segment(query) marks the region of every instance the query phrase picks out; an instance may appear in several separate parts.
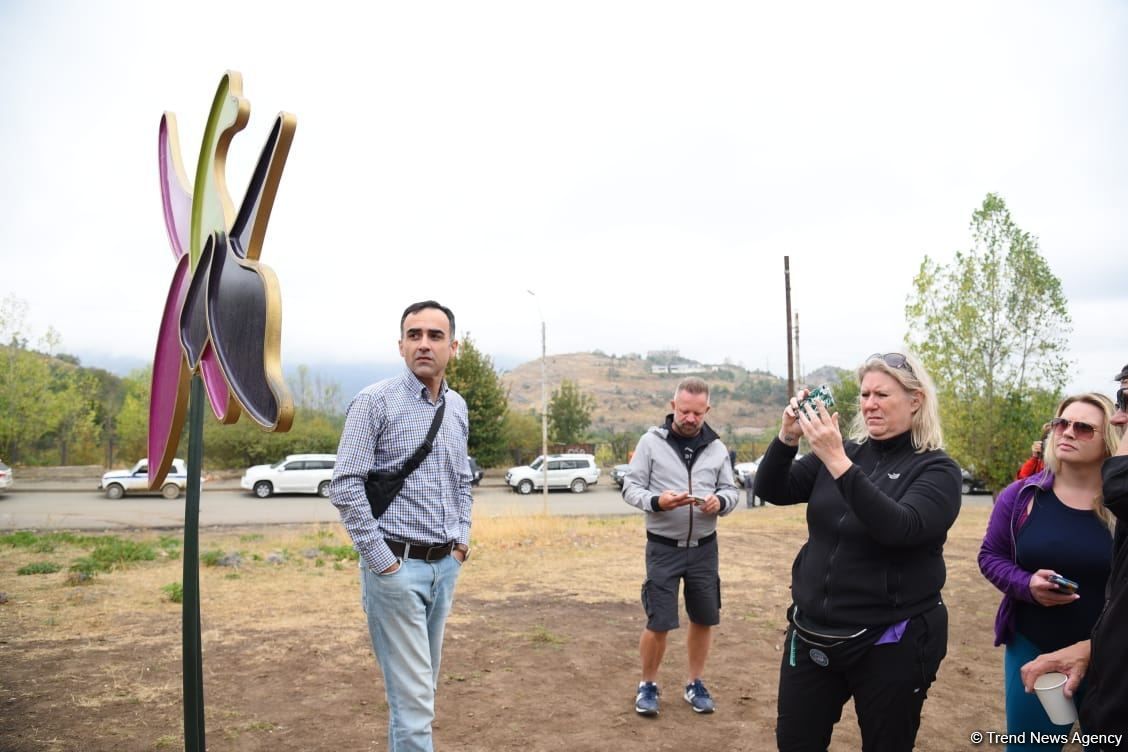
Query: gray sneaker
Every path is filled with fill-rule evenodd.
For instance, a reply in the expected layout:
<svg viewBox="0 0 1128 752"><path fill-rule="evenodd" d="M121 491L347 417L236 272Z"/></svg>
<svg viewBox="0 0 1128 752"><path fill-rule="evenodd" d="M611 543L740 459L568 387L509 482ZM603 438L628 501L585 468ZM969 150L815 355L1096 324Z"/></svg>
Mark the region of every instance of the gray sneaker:
<svg viewBox="0 0 1128 752"><path fill-rule="evenodd" d="M659 712L659 690L657 684L653 682L640 682L636 696L635 709L638 714L646 716L656 716Z"/></svg>
<svg viewBox="0 0 1128 752"><path fill-rule="evenodd" d="M714 703L708 691L705 687L700 679L695 679L694 681L686 685L684 698L692 707L695 712L700 713L712 713L715 709Z"/></svg>

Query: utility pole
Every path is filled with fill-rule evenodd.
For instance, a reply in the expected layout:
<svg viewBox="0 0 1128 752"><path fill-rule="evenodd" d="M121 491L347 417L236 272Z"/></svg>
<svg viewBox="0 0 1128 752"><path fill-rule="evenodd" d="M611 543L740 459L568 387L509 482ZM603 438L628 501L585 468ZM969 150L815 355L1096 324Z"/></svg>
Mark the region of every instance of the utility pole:
<svg viewBox="0 0 1128 752"><path fill-rule="evenodd" d="M547 419L546 332L546 324L542 310L539 304L539 299L532 289L526 291L535 299L541 321L541 342L542 346L541 367L541 417L542 439L542 513L547 516L548 512L548 478Z"/></svg>
<svg viewBox="0 0 1128 752"><path fill-rule="evenodd" d="M791 299L789 256L784 256L785 291L787 336L787 359L788 399L795 395L795 385L794 370L792 324Z"/></svg>
<svg viewBox="0 0 1128 752"><path fill-rule="evenodd" d="M797 310L794 315L794 332L795 354L796 372L797 380L804 383L804 371L802 366L800 344L800 337L799 314Z"/></svg>

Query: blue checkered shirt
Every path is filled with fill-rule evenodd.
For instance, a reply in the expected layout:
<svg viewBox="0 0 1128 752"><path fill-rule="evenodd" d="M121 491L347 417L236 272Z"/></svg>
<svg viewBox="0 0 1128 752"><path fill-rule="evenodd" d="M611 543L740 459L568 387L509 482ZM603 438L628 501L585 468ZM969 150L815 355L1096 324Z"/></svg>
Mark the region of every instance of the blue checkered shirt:
<svg viewBox="0 0 1128 752"><path fill-rule="evenodd" d="M405 481L402 489L379 520L374 520L363 486L369 470L398 471L424 440L439 405L430 403L427 387L407 368L401 375L370 385L355 396L348 408L330 488L330 497L365 565L379 573L397 561L384 539L439 545L453 540L468 545L471 522L471 480L467 452L469 425L466 401L443 382L439 398L447 403L443 420L430 454Z"/></svg>

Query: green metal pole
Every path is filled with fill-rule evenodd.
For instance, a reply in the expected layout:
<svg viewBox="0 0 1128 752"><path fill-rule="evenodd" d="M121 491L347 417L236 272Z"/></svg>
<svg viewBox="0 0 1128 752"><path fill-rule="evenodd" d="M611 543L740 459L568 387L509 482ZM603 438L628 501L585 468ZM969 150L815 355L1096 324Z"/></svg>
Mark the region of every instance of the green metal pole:
<svg viewBox="0 0 1128 752"><path fill-rule="evenodd" d="M205 734L200 614L199 565L199 515L203 442L202 429L205 394L201 377L197 374L192 376L188 416L189 428L183 564L182 639L183 665L184 725L185 752L205 752Z"/></svg>

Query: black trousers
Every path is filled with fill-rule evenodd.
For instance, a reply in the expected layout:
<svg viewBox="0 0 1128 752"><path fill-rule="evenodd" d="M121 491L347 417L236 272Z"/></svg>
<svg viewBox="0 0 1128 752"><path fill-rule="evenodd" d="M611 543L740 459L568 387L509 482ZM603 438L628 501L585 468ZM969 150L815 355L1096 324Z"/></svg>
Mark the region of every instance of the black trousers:
<svg viewBox="0 0 1128 752"><path fill-rule="evenodd" d="M919 727L921 710L929 688L946 653L948 624L946 607L942 603L911 619L900 641L892 644L874 645L850 660L836 661L833 656L824 668L825 654L811 657L811 646L795 635L793 625L788 629L780 675L776 735L780 752L825 752L830 744L833 727L839 720L846 701L852 696L861 731L863 752L893 752L912 750Z"/></svg>

